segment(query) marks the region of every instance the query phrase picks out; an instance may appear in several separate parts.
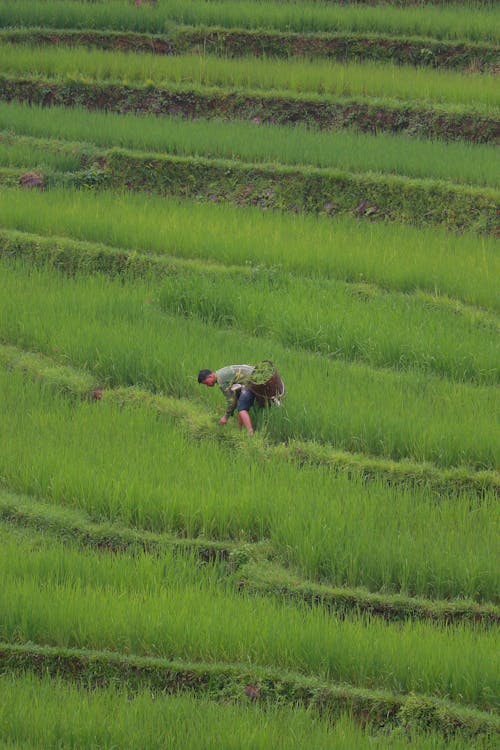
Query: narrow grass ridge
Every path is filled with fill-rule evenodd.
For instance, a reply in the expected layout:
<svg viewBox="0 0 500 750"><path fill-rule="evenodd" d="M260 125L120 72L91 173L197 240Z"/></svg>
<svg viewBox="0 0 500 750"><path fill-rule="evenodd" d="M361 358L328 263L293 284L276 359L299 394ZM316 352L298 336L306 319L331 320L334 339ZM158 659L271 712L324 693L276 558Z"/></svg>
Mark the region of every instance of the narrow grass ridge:
<svg viewBox="0 0 500 750"><path fill-rule="evenodd" d="M41 354L24 351L14 346L0 344L0 365L5 369L23 373L33 380L41 380L57 391L79 398L94 398L97 390L97 398L129 407L148 408L160 414L166 414L196 439L219 440L235 449L242 445L240 437L235 433L217 430L211 417L200 412L199 408L187 399L174 398L134 387L101 388L102 384L96 376L80 372L74 368L57 364L54 360ZM441 469L430 463L419 463L408 460L396 461L338 450L309 441L290 440L285 443L262 446L265 452L271 451L281 459L300 465L325 466L350 477L361 477L368 480L379 477L392 485L405 485L426 486L438 493L472 491L480 494L490 490L500 494L500 474L495 471L475 471L465 468Z"/></svg>
<svg viewBox="0 0 500 750"><path fill-rule="evenodd" d="M191 0L180 3L176 0L162 0L153 7L148 3L133 7L128 1L105 3L76 2L72 0L47 0L42 4L33 0L4 0L0 10L0 26L42 26L85 29L115 29L163 34L175 24L235 27L254 29L288 29L298 32L323 32L340 31L422 35L439 39L466 39L474 41L489 40L498 41L498 10L493 3L485 2L461 3L439 0L432 5L419 3L388 3L380 7L378 3L363 3L259 2L252 0L218 3L207 3L202 0ZM389 7L400 4L406 7Z"/></svg>
<svg viewBox="0 0 500 750"><path fill-rule="evenodd" d="M408 100L420 108L447 107L469 108L480 113L497 115L500 102L495 75L488 73L465 74L453 71L424 69L408 66L363 62L339 63L328 60L305 60L263 59L250 57L226 59L208 55L172 55L162 56L150 54L87 49L83 47L34 47L6 43L1 46L3 54L0 60L0 71L7 76L46 77L65 82L69 78L85 81L103 81L158 86L190 84L195 87L210 87L214 86L239 90L281 91L312 96L367 98L369 102L378 98L405 104Z"/></svg>
<svg viewBox="0 0 500 750"><path fill-rule="evenodd" d="M142 552L159 556L167 550L197 555L202 562L227 561L227 574L234 578L235 586L248 592L323 607L329 611L344 614L351 611L364 613L390 621L410 619L452 624L463 622L477 623L487 627L500 624L500 607L486 603L481 604L470 600L432 600L409 596L373 593L361 588L333 587L304 580L279 564L279 557L268 542L241 543L159 534L109 523L92 523L87 514L76 509L65 508L0 491L0 520L13 525L46 533L65 543L76 544L114 554L136 554Z"/></svg>
<svg viewBox="0 0 500 750"><path fill-rule="evenodd" d="M231 571L244 563L253 548L248 545L240 545L230 540L225 541L161 534L145 530L138 530L113 523L93 523L85 513L76 509L57 506L0 491L0 519L13 525L48 533L60 540L115 554L136 554L142 552L153 555L160 555L166 550L197 555L202 562L227 561ZM485 617L473 615L474 620L488 620L494 611L476 605L477 613L485 612ZM254 545L257 554L259 547Z"/></svg>
<svg viewBox="0 0 500 750"><path fill-rule="evenodd" d="M429 180L415 180L394 176L386 177L363 175L332 170L302 169L277 166L238 164L228 160L213 160L140 154L115 149L102 156L100 162L104 167L103 181L106 187L123 188L218 201L224 200L240 205L255 205L264 208L334 213L350 212L364 218L381 218L420 225L439 223L454 229L472 229L494 233L498 232L499 192L490 189L470 188Z"/></svg>
<svg viewBox="0 0 500 750"><path fill-rule="evenodd" d="M254 207L247 208L209 202L197 202L132 192L120 194L92 190L56 189L48 191L29 191L4 188L1 195L3 227L55 238L62 237L121 248L133 254L150 255L160 259L167 256L214 265L265 269L270 273L288 272L309 279L320 278L358 284L375 284L383 290L427 294L439 299L451 298L499 314L500 310L497 280L500 276L500 259L495 238L470 232L458 235L436 226L419 229L406 225L383 222L362 222L346 215L338 216L333 222L329 216L264 211Z"/></svg>
<svg viewBox="0 0 500 750"><path fill-rule="evenodd" d="M48 236L8 229L0 229L0 257L22 260L34 267L49 268L60 271L68 275L102 273L111 277L118 276L129 278L153 278L160 279L195 274L208 274L216 280L250 280L259 276L272 280L273 268L255 268L249 265L237 265L218 263L208 260L189 259L175 256L145 253L100 243L77 240L62 236ZM433 294L417 290L404 293L407 297L416 299L434 309L449 311L468 320L473 324L500 333L500 320L496 314L477 306L468 304L444 294ZM376 284L359 284L350 280L347 285L352 285L352 294L360 297L387 293L387 289Z"/></svg>
<svg viewBox="0 0 500 750"><path fill-rule="evenodd" d="M294 94L285 91L275 92L169 84L161 86L68 79L62 81L46 78L6 75L0 73L0 99L7 102L17 101L46 106L84 107L119 112L151 113L157 115L181 115L187 118L209 117L246 120L285 125L300 123L326 129L353 127L368 133L378 132L401 133L426 138L440 138L448 141L465 140L475 143L497 143L500 137L500 124L497 115L478 111L469 107L436 106L431 107L391 100L340 97L336 98L307 94Z"/></svg>
<svg viewBox="0 0 500 750"><path fill-rule="evenodd" d="M473 230L495 234L500 231L498 218L500 191L489 188L462 186L436 180L418 180L394 175L358 174L331 169L243 163L230 160L151 154L117 149L92 151L88 146L72 148L69 143L24 137L19 138L19 149L26 143L26 149L12 156L15 162L35 158L38 162L25 165L35 168L47 160L46 150L54 152L55 167L64 168L67 152L73 160L80 149L82 170L62 180L76 186L139 190L191 199L229 202L237 205L332 215L347 212L359 218L380 219L409 223L417 226L436 223L443 224L450 229ZM46 183L56 187L60 181L59 172L47 172ZM6 143L6 157L0 157L8 160L9 147Z"/></svg>
<svg viewBox="0 0 500 750"><path fill-rule="evenodd" d="M82 107L48 107L11 103L3 106L0 112L0 140L12 152L16 146L32 144L34 151L38 141L25 138L54 139L42 145L45 159L53 153L63 153L71 165L76 163L85 143L102 148L118 147L145 152L169 153L180 156L201 156L259 163L276 163L338 169L350 172L367 172L443 180L455 183L500 188L500 177L496 168L497 149L493 145L420 139L398 134L367 134L352 130L323 131L297 124L293 126L215 119L190 120L149 115L121 114L103 111L90 112ZM62 145L66 141L72 141L72 149L68 154Z"/></svg>
<svg viewBox="0 0 500 750"><path fill-rule="evenodd" d="M297 32L285 32L216 27L176 26L163 35L145 34L127 31L65 29L47 28L0 29L0 42L17 44L83 46L109 50L145 52L163 55L204 52L227 57L239 56L328 58L339 61L360 60L383 61L399 64L408 64L441 68L485 70L500 64L500 49L493 43L481 43L464 40L451 41L434 39L422 36L392 36L380 34L340 33L301 34Z"/></svg>
<svg viewBox="0 0 500 750"><path fill-rule="evenodd" d="M428 729L439 731L450 737L459 736L466 738L493 738L500 733L500 723L497 716L459 706L453 703L417 694L402 696L387 692L354 688L347 685L337 685L316 679L278 670L262 669L236 664L207 664L123 655L102 651L44 646L35 644L14 644L3 641L0 645L0 668L2 672L19 675L31 673L41 676L57 677L97 689L113 683L123 684L133 693L145 687L153 693L177 694L188 691L217 700L248 700L249 691L260 702L300 705L318 709L325 718L337 719L345 710L358 720L379 726Z"/></svg>
<svg viewBox="0 0 500 750"><path fill-rule="evenodd" d="M238 586L248 591L318 606L337 613L357 612L391 621L410 619L455 624L462 622L480 623L485 626L495 626L500 624L500 608L494 605L481 605L471 602L455 600L444 601L420 599L416 597L405 597L401 595L374 594L361 589L353 589L316 584L300 578L281 566L263 561L253 560L238 570Z"/></svg>
<svg viewBox="0 0 500 750"><path fill-rule="evenodd" d="M64 745L77 748L92 747L118 747L122 750L158 747L158 737L162 737L163 747L199 750L201 736L205 749L250 747L254 750L301 750L309 744L317 750L371 750L373 744L383 742L387 750L478 750L478 745L484 750L492 746L494 739L468 739L459 735L452 739L436 732L420 731L410 727L404 732L397 728L394 732L368 724L364 727L344 713L334 722L321 718L321 712L303 707L252 701L252 686L246 686L248 700L228 702L186 694L151 693L146 686L133 694L124 686L110 686L93 691L60 678L41 677L29 673L0 675L0 720L4 727L2 750L33 750ZM30 706L30 720L26 721L25 706Z"/></svg>
<svg viewBox="0 0 500 750"><path fill-rule="evenodd" d="M225 278L252 276L255 272L248 266L225 264L207 260L199 260L166 255L151 254L111 246L104 243L87 242L66 237L51 237L13 230L0 229L0 256L12 259L22 259L34 267L49 267L69 275L103 273L111 277L118 276L133 278L154 278L159 279L188 272L210 273ZM473 306L462 305L458 300L439 298L435 304L456 305L458 310L463 308L465 315L478 316L478 320L484 320L484 325L493 326L497 316L491 316L485 311Z"/></svg>
<svg viewBox="0 0 500 750"><path fill-rule="evenodd" d="M6 76L23 76L46 77L61 81L71 79L158 86L178 85L190 82L195 87L221 87L239 90L281 91L316 96L365 98L369 101L379 98L429 108L437 106L466 107L483 114L497 114L500 102L495 75L487 73L464 74L456 71L427 69L383 63L358 62L342 63L325 60L238 58L226 59L205 54L172 56L88 49L80 47L33 47L20 45L3 44L0 71Z"/></svg>

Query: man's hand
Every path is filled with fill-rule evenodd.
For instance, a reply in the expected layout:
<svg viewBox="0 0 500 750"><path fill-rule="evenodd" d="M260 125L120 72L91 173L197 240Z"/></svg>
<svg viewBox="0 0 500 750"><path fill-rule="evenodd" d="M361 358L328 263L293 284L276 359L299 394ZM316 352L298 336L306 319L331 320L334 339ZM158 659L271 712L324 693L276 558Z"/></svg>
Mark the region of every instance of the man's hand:
<svg viewBox="0 0 500 750"><path fill-rule="evenodd" d="M226 424L228 420L227 416L223 416L219 421L219 424L223 424L222 425Z"/></svg>

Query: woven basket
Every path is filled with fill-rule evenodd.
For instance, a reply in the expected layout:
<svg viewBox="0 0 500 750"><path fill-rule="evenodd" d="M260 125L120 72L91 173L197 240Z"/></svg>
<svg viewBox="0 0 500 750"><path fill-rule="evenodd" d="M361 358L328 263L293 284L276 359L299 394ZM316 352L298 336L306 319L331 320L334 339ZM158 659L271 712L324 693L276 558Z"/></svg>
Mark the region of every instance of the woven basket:
<svg viewBox="0 0 500 750"><path fill-rule="evenodd" d="M275 368L273 374L269 380L262 384L257 384L249 380L248 384L248 388L255 394L257 403L262 407L270 407L272 404L279 405L285 394L285 387L277 369Z"/></svg>

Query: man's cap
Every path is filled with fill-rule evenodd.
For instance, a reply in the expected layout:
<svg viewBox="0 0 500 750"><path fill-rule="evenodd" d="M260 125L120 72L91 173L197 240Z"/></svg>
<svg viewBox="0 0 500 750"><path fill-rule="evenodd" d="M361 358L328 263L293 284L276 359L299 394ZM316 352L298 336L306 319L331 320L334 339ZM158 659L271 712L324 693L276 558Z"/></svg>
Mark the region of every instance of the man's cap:
<svg viewBox="0 0 500 750"><path fill-rule="evenodd" d="M210 374L211 376L212 370L208 369L207 369L201 369L198 375L198 383L203 383Z"/></svg>

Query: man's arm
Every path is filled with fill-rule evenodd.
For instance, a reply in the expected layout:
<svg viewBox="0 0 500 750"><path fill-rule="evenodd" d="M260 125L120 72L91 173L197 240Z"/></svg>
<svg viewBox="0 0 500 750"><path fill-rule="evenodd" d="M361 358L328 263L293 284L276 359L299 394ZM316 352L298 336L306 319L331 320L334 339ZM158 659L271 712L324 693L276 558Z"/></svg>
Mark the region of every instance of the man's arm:
<svg viewBox="0 0 500 750"><path fill-rule="evenodd" d="M237 403L237 398L235 392L229 387L224 393L226 400L226 411L225 416L226 420L231 417L234 413Z"/></svg>

